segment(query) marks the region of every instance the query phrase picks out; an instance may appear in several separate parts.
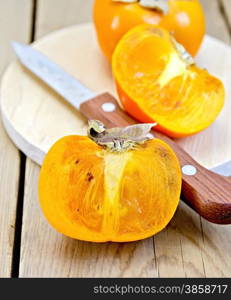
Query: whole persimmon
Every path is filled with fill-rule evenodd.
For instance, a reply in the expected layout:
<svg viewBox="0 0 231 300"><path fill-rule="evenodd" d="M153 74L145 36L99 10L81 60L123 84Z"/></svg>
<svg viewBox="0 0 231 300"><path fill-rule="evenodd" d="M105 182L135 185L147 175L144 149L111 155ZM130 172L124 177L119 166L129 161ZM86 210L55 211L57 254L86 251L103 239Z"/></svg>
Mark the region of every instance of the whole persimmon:
<svg viewBox="0 0 231 300"><path fill-rule="evenodd" d="M169 222L173 216L178 205L181 189L181 170L177 157L171 148L164 142L156 138L151 139L148 135L150 128L155 124L142 124L121 128L106 129L100 121L89 121L88 136L67 136L62 138L54 144L47 154L43 163L39 179L39 196L42 209L47 219L54 228L65 235L80 240L96 242L114 241L121 242L135 241L149 237L163 229Z"/></svg>
<svg viewBox="0 0 231 300"><path fill-rule="evenodd" d="M177 41L183 45L191 55L195 55L199 49L205 33L205 19L202 7L198 0L126 0L95 0L94 5L94 22L99 43L102 50L106 57L110 60L114 50L118 42L125 33L134 26L144 23L158 25L166 29L173 34Z"/></svg>

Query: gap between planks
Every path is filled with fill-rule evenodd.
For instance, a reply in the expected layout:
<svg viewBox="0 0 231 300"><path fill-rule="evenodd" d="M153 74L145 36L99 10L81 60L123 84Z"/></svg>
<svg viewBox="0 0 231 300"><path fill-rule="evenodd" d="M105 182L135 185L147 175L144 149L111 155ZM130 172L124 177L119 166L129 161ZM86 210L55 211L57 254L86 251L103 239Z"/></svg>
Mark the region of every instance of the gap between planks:
<svg viewBox="0 0 231 300"><path fill-rule="evenodd" d="M16 213L15 227L14 238L14 242L12 256L11 278L18 278L19 272L20 257L21 239L22 223L23 215L24 189L25 179L26 161L26 157L21 151L20 154L20 171L19 176L18 195Z"/></svg>
<svg viewBox="0 0 231 300"><path fill-rule="evenodd" d="M15 236L15 226L18 197L20 166L20 153L10 140L5 131L1 121L0 123L0 170L1 174L0 187L0 206L1 204L0 219L0 277L3 278L11 277L12 271L12 259ZM0 75L2 75L9 62L14 58L13 52L10 46L10 41L15 40L27 43L30 39L31 19L32 4L31 0L12 0L8 1L0 1L0 26L1 30L0 41L1 46L0 67Z"/></svg>
<svg viewBox="0 0 231 300"><path fill-rule="evenodd" d="M229 1L229 5L227 1L227 0L222 0L218 0L218 5L220 12L223 17L227 30L229 33L230 38L231 36L231 21L230 17L231 17L230 11L231 9L231 5L230 0L228 0Z"/></svg>
<svg viewBox="0 0 231 300"><path fill-rule="evenodd" d="M18 278L19 276L20 261L21 247L21 242L22 226L23 218L24 196L25 181L26 171L26 157L20 150L20 166L19 177L18 194L16 212L15 226L14 237L14 241L12 254L11 277L14 278ZM37 0L32 0L31 23L31 28L30 39L29 43L33 42L35 37L36 18Z"/></svg>

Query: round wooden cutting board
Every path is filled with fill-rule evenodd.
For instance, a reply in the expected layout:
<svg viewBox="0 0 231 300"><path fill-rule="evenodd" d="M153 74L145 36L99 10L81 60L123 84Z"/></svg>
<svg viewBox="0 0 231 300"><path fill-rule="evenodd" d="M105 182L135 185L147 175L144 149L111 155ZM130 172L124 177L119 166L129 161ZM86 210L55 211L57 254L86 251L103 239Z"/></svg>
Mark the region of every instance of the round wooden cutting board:
<svg viewBox="0 0 231 300"><path fill-rule="evenodd" d="M28 71L15 61L8 68L3 76L1 88L1 108L3 123L9 135L16 145L28 156L40 165L44 155L55 141L63 136L72 134L85 135L86 131L87 120L77 111L69 105L58 95ZM42 52L95 92L101 93L107 91L116 96L113 83L110 66L99 50L92 24L85 24L67 28L53 33L35 42L34 47ZM223 80L226 90L226 102L224 110L214 124L208 129L192 137L182 139L177 142L200 163L205 166L210 167L217 165L231 159L231 76L231 48L225 44L211 37L206 36L201 50L196 60L201 67L206 68L212 73Z"/></svg>

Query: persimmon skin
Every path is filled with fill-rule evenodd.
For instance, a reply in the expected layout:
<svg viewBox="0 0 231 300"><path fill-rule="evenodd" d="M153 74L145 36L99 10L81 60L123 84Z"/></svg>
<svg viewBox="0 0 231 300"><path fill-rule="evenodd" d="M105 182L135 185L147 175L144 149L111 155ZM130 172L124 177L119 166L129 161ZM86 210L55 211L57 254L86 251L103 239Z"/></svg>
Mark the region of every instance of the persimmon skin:
<svg viewBox="0 0 231 300"><path fill-rule="evenodd" d="M156 122L157 125L155 129L173 138L181 138L195 134L209 127L215 120L223 108L225 95L224 85L219 79L209 74L207 70L201 69L194 64L189 65L184 61L173 42L171 36L165 29L151 25L143 24L135 27L125 34L118 44L114 52L112 62L113 73L119 98L125 110L138 121L146 123Z"/></svg>
<svg viewBox="0 0 231 300"><path fill-rule="evenodd" d="M173 33L178 42L184 45L188 52L194 56L198 51L202 42L205 32L205 19L202 7L198 0L169 0L169 12L166 16L159 12L142 7L136 3L117 3L110 0L95 0L94 5L93 17L99 44L104 54L110 62L114 50L121 37L129 30L133 27L143 23L159 25L167 29L168 31Z"/></svg>
<svg viewBox="0 0 231 300"><path fill-rule="evenodd" d="M121 88L117 82L116 83L116 89L122 104L126 112L138 121L145 123L152 123L154 120L140 108L138 104L129 97ZM155 130L161 132L165 133L168 136L176 138L182 138L186 136L185 134L181 133L177 133L170 130L159 124L155 125Z"/></svg>
<svg viewBox="0 0 231 300"><path fill-rule="evenodd" d="M181 187L181 169L177 157L171 148L161 140L155 139L146 142L135 149L120 153L111 152L99 146L87 137L75 136L67 136L55 143L49 151L44 160L39 178L39 196L41 207L49 223L59 232L69 237L81 240L95 242L104 242L108 241L123 242L135 241L152 236L164 228L169 222L174 214L179 202Z"/></svg>

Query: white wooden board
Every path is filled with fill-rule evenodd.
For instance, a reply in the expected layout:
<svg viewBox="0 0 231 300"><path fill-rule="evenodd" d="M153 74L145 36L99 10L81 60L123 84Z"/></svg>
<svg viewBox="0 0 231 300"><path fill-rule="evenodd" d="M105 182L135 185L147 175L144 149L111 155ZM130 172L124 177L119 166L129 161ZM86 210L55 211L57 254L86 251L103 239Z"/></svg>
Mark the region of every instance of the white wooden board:
<svg viewBox="0 0 231 300"><path fill-rule="evenodd" d="M86 134L86 119L77 111L70 106L59 96L28 71L15 61L8 67L3 78L1 88L1 110L4 125L9 135L17 146L28 156L40 165L44 155L55 141L64 135L75 134ZM98 93L108 91L116 96L109 64L102 55L98 47L92 24L84 24L66 28L51 34L34 43L34 47L45 54L94 91ZM231 106L231 48L227 45L207 35L197 59L199 65L206 68L212 73L223 80L227 92L225 108L216 121L210 128L194 136L178 140L178 143L200 163L208 167L214 166L229 160L231 156L231 120L230 116Z"/></svg>

